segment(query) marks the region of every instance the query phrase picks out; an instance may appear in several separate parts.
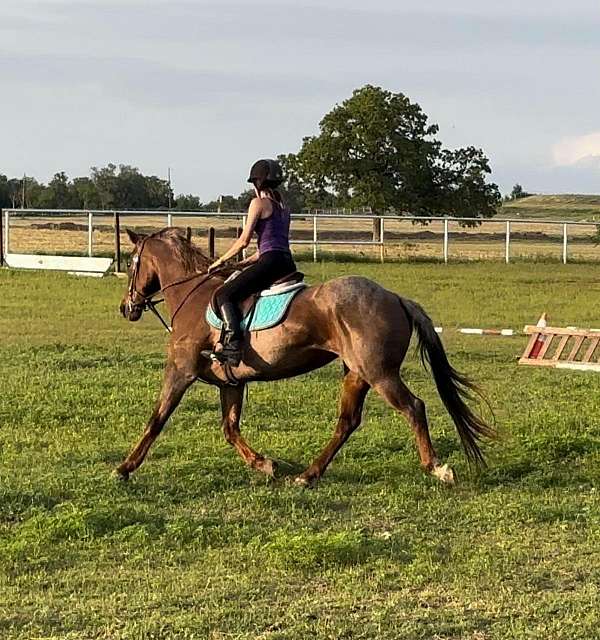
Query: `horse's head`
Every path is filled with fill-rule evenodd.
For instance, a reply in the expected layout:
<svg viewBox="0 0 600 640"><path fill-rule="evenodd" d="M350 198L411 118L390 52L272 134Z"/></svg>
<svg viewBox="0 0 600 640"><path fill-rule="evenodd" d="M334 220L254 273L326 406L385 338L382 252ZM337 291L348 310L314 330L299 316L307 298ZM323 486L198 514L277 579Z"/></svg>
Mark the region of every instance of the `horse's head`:
<svg viewBox="0 0 600 640"><path fill-rule="evenodd" d="M139 320L145 308L147 299L160 290L160 283L155 264L154 257L148 244L149 236L139 234L127 229L128 237L134 246L128 270L128 287L120 305L120 311L125 318L131 321Z"/></svg>

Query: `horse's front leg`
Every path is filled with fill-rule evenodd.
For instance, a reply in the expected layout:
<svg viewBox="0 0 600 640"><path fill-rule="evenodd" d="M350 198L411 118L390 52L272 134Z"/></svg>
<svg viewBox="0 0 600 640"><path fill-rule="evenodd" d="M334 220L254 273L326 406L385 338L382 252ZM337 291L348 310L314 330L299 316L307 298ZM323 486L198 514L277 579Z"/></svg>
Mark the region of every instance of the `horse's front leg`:
<svg viewBox="0 0 600 640"><path fill-rule="evenodd" d="M169 363L166 369L160 396L141 438L127 457L115 470L118 475L125 479L141 465L149 449L161 431L166 422L181 400L185 392L194 381L195 377L176 368L174 364Z"/></svg>
<svg viewBox="0 0 600 640"><path fill-rule="evenodd" d="M364 400L370 388L369 384L357 374L345 368L346 373L343 381L343 385L338 423L332 438L320 455L301 475L296 478L296 483L305 486L313 486L322 475L336 454L353 432L361 423Z"/></svg>
<svg viewBox="0 0 600 640"><path fill-rule="evenodd" d="M228 386L221 387L220 394L222 413L222 424L224 436L227 442L234 447L240 456L247 465L268 475L274 476L275 472L275 463L271 460L254 451L241 436L239 426L243 402L243 396L245 385L240 384L236 387Z"/></svg>

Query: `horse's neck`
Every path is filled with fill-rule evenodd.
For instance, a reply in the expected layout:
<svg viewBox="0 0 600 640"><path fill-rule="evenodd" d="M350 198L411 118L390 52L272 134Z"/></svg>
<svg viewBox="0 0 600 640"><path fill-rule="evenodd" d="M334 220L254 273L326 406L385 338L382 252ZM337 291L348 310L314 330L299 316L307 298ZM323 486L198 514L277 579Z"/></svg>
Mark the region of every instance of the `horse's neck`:
<svg viewBox="0 0 600 640"><path fill-rule="evenodd" d="M173 314L174 310L178 308L185 297L189 294L191 289L197 286L204 276L198 274L195 278L196 272L190 272L185 270L181 264L167 260L163 261L158 261L157 270L160 284L169 313ZM211 280L202 284L200 289L212 292L216 286ZM210 298L211 297L207 297L207 305Z"/></svg>

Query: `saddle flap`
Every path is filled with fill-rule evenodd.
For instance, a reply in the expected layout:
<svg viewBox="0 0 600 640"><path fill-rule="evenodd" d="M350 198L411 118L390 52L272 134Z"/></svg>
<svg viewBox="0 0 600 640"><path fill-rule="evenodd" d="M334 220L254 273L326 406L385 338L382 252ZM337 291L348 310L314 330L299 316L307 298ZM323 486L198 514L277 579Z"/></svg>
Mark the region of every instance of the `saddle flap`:
<svg viewBox="0 0 600 640"><path fill-rule="evenodd" d="M239 305L240 311L243 318L250 314L260 294L252 294L241 302ZM210 301L209 309L210 307L214 315L220 320L222 320L220 310L217 301L219 292L223 285L221 285L214 291Z"/></svg>
<svg viewBox="0 0 600 640"><path fill-rule="evenodd" d="M251 301L256 303L246 308L242 316L241 328L245 331L258 331L271 328L283 322L294 299L307 285L303 283L292 283L286 287L284 291L276 291L269 294L263 293L258 297L252 296ZM206 320L213 327L218 329L222 328L222 321L215 313L213 309L209 304L206 311Z"/></svg>

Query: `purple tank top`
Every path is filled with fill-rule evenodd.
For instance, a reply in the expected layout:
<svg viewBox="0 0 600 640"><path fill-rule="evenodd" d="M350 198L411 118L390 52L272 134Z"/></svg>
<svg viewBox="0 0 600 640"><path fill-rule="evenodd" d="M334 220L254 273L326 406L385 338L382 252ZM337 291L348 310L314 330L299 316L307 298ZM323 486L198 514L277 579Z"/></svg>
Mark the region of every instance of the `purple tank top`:
<svg viewBox="0 0 600 640"><path fill-rule="evenodd" d="M270 217L259 219L255 227L258 238L258 249L260 254L270 251L290 251L289 243L290 211L274 201L272 203L273 210Z"/></svg>

